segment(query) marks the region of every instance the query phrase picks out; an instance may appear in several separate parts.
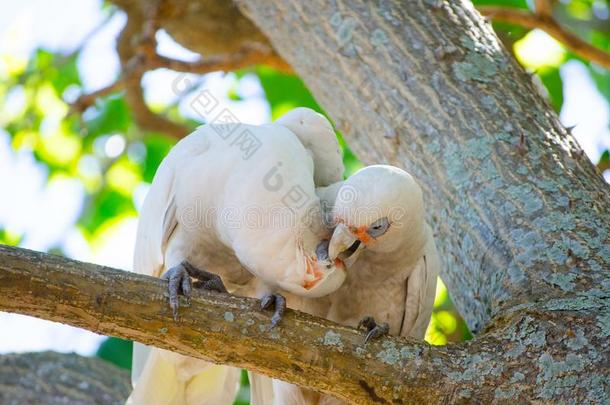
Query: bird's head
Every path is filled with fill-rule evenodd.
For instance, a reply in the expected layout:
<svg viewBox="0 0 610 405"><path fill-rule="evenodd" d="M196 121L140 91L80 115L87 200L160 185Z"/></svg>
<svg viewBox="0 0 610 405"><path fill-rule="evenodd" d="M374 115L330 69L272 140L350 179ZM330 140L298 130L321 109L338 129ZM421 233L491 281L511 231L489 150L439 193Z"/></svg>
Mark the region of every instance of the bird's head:
<svg viewBox="0 0 610 405"><path fill-rule="evenodd" d="M332 217L335 227L329 245L329 257L332 261L337 258L342 259L347 267L351 266L362 251L367 250L370 254L389 255L407 253L411 245L416 244L415 248L420 249L420 245L424 239L425 227L423 201L421 189L411 175L396 167L385 165L376 165L363 168L348 178L339 189L332 211Z"/></svg>

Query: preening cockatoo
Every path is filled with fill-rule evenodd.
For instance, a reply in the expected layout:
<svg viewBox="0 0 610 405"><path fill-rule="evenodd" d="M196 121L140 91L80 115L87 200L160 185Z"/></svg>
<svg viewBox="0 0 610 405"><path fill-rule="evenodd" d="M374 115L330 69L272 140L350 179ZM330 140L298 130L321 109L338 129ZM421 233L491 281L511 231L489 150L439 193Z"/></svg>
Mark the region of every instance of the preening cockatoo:
<svg viewBox="0 0 610 405"><path fill-rule="evenodd" d="M336 226L329 247L330 259L343 258L348 268L346 281L338 290L325 297L311 299L287 295L288 306L352 327L365 326L368 330L367 339L386 333L423 339L431 317L440 262L431 230L424 218L424 207L421 190L410 174L398 168L384 165L376 165L361 169L345 181L317 190L320 197L331 209L330 213ZM279 380L273 380L273 389L269 389L270 379L259 378L255 383L259 385L256 390L266 392L267 396L252 405L271 404L283 405L310 404L340 404L344 402Z"/></svg>
<svg viewBox="0 0 610 405"><path fill-rule="evenodd" d="M280 321L283 297L277 293L284 290L297 296L319 297L336 290L346 278L340 257L330 262L327 249L330 233L324 225L320 201L315 192L315 185L326 185L339 181L343 172L340 149L330 123L312 110L300 108L290 112L272 124L257 126L238 124L205 125L178 142L160 165L141 210L134 257L134 272L166 278L169 282L171 307L177 317L179 292L189 295L192 277L198 280L194 285L217 291L237 291L263 299L263 305L274 304L277 308L271 323ZM135 387L127 403L142 404L231 404L239 381L239 369L218 365L135 343L132 379ZM325 144L324 150L317 147L318 143Z"/></svg>

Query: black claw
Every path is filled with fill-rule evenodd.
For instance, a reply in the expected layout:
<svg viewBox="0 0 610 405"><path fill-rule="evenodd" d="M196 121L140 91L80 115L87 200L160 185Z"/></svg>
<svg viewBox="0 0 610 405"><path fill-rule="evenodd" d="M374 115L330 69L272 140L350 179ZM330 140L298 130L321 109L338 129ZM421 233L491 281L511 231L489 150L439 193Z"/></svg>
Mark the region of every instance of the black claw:
<svg viewBox="0 0 610 405"><path fill-rule="evenodd" d="M371 329L365 338L364 343L365 345L370 339L374 339L388 334L389 332L389 326L387 323L383 323L383 324L375 326L372 330Z"/></svg>
<svg viewBox="0 0 610 405"><path fill-rule="evenodd" d="M279 294L276 294L275 303L275 309L273 317L272 315L271 329L273 329L281 320L286 307L286 302L285 297Z"/></svg>
<svg viewBox="0 0 610 405"><path fill-rule="evenodd" d="M190 297L191 289L191 279L183 265L181 263L180 265L170 268L167 272L162 275L162 279L167 280L168 282L169 303L172 310L174 320L178 321L179 295L181 294L188 298Z"/></svg>
<svg viewBox="0 0 610 405"><path fill-rule="evenodd" d="M282 319L281 315L275 314L274 314L271 319L271 324L269 329L274 329Z"/></svg>
<svg viewBox="0 0 610 405"><path fill-rule="evenodd" d="M357 327L359 329L363 327L368 331L370 329L375 327L376 323L373 317L369 316L365 316L359 323Z"/></svg>
<svg viewBox="0 0 610 405"><path fill-rule="evenodd" d="M220 293L228 293L228 291L224 285L221 278L219 276L215 275L216 276L208 281L209 285L207 286L209 290L216 291Z"/></svg>
<svg viewBox="0 0 610 405"><path fill-rule="evenodd" d="M267 295L265 295L261 300L261 308L264 309L269 309L275 302L275 295L271 294Z"/></svg>
<svg viewBox="0 0 610 405"><path fill-rule="evenodd" d="M228 292L222 281L221 277L216 274L200 269L194 266L185 260L181 264L185 269L191 277L197 280L193 285L195 288L202 289L224 293L228 293Z"/></svg>
<svg viewBox="0 0 610 405"><path fill-rule="evenodd" d="M371 339L373 339L389 334L389 327L388 323L377 324L373 317L367 316L360 321L358 325L358 329L365 327L368 332L365 338L364 343L365 344Z"/></svg>
<svg viewBox="0 0 610 405"><path fill-rule="evenodd" d="M269 309L273 304L274 308L274 312L271 320L271 324L270 329L273 329L281 320L286 307L286 302L285 297L279 294L269 294L262 297L261 302L261 309Z"/></svg>
<svg viewBox="0 0 610 405"><path fill-rule="evenodd" d="M189 300L193 287L197 288L201 288L212 291L216 291L222 293L228 293L224 285L221 278L217 275L197 268L185 260L178 265L171 268L163 274L161 278L168 281L169 303L173 313L174 320L177 321L178 317L179 301L179 295L183 295ZM191 277L198 280L193 284Z"/></svg>
<svg viewBox="0 0 610 405"><path fill-rule="evenodd" d="M181 290L185 297L190 298L192 287L192 283L190 278L187 274L187 276L182 278L181 286Z"/></svg>

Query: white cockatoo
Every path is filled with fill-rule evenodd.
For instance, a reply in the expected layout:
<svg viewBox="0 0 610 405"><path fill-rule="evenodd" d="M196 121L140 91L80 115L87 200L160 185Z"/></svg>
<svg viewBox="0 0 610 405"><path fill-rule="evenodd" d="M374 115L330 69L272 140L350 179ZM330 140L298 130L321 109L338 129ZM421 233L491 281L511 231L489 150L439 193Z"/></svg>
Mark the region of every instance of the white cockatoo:
<svg viewBox="0 0 610 405"><path fill-rule="evenodd" d="M191 289L191 277L196 279L194 286L222 292L227 291L262 298L263 307L275 305L272 326L279 321L286 302L279 293L283 291L299 296L319 297L336 290L345 280L345 270L339 257L330 262L327 249L330 233L324 225L320 201L315 192L315 185L327 185L342 180L343 166L340 149L331 125L323 116L309 109L300 108L291 111L272 124L257 126L238 124L205 125L178 142L160 165L141 210L134 257L134 272L165 278L169 281L170 304L176 318L178 309L178 292L188 296ZM132 379L134 389L127 403L138 404L231 404L238 385L240 370L215 364L135 343Z"/></svg>
<svg viewBox="0 0 610 405"><path fill-rule="evenodd" d="M325 297L313 299L287 295L288 306L345 325L355 327L365 326L369 330L363 345L370 339L386 333L423 339L431 317L440 262L431 230L424 218L424 206L421 189L411 175L398 168L385 165L376 165L363 168L342 182L316 190L327 207L335 227L330 243L329 251L330 259L342 258L348 268L346 281L338 290ZM330 396L318 393L281 381L261 377L256 380L254 390L265 393L266 397L260 398L251 405L273 404L284 405L325 404L340 404L344 402Z"/></svg>

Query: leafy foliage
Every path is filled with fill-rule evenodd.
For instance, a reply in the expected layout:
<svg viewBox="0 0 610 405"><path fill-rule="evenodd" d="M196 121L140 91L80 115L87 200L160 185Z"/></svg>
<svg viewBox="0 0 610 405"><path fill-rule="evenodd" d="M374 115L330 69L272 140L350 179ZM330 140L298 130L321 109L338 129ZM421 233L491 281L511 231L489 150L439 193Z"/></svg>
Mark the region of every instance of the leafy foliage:
<svg viewBox="0 0 610 405"><path fill-rule="evenodd" d="M129 370L131 369L132 347L133 346L131 341L113 337L110 337L101 344L97 351L96 356L112 363L118 366Z"/></svg>

